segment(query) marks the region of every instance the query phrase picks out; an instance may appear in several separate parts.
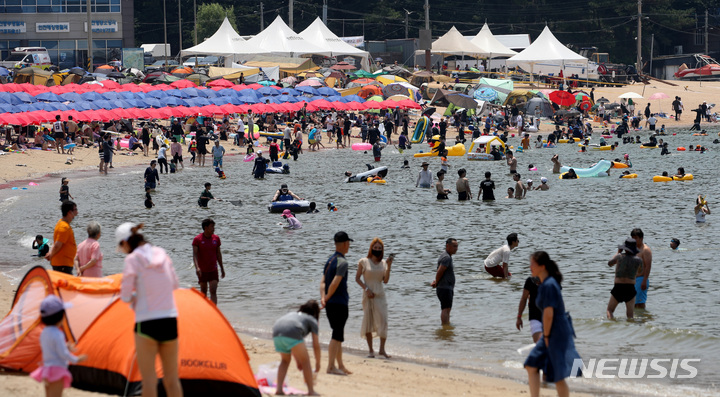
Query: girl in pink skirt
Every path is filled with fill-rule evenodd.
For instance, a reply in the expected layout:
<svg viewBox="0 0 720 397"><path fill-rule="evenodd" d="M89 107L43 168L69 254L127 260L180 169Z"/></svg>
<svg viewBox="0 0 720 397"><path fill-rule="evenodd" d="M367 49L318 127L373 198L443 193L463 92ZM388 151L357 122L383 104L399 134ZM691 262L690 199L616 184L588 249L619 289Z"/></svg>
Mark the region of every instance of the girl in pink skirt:
<svg viewBox="0 0 720 397"><path fill-rule="evenodd" d="M86 355L75 356L69 350L64 333L58 326L64 318L66 305L55 295L49 295L42 301L40 308L41 320L45 326L40 338L43 360L43 365L29 375L34 379L45 384L46 397L58 397L62 396L63 389L71 386L72 377L68 369L68 363L76 364L87 359Z"/></svg>

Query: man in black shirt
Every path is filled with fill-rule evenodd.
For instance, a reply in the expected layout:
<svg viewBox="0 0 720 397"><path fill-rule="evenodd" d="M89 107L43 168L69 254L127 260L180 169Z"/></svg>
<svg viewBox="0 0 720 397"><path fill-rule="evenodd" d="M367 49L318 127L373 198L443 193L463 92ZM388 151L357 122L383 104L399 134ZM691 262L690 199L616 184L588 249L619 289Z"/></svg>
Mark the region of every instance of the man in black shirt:
<svg viewBox="0 0 720 397"><path fill-rule="evenodd" d="M493 191L495 187L494 181L491 180L491 172L487 171L489 172L485 172L485 180L480 183L480 188L482 195L482 201L494 201L495 199ZM480 199L480 194L478 194L478 199Z"/></svg>

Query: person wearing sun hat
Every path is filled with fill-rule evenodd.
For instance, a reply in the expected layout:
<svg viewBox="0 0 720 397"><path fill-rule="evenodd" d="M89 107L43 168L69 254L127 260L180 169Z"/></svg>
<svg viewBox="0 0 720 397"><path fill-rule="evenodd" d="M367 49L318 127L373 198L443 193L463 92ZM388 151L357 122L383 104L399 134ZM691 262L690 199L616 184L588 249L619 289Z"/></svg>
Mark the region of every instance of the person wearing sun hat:
<svg viewBox="0 0 720 397"><path fill-rule="evenodd" d="M418 177L416 183L416 187L426 188L430 188L433 182L432 173L428 168L430 163L424 162L421 165L421 171L419 171Z"/></svg>
<svg viewBox="0 0 720 397"><path fill-rule="evenodd" d="M607 264L611 267L616 266L614 283L607 309L607 317L612 320L614 311L618 304L624 302L626 305L626 313L628 318L633 318L636 294L635 285L636 275L643 273L643 263L642 259L636 256L639 251L637 247L637 243L634 238L627 238L624 243L618 246L619 252Z"/></svg>

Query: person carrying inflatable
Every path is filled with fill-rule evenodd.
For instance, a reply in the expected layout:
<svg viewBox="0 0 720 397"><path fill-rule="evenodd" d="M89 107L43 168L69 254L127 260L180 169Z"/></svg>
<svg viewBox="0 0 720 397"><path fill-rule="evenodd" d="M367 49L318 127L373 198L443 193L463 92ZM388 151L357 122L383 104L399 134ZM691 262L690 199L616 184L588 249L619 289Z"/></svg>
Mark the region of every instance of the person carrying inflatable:
<svg viewBox="0 0 720 397"><path fill-rule="evenodd" d="M280 201L301 200L301 198L289 190L287 184L282 184L280 189L276 191L276 192L272 200L272 202Z"/></svg>

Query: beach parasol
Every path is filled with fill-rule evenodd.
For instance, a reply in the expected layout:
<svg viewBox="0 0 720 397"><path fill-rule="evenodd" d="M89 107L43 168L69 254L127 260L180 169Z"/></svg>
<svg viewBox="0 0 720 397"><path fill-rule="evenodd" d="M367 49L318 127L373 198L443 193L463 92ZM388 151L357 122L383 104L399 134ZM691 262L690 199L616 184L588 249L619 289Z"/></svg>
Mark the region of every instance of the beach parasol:
<svg viewBox="0 0 720 397"><path fill-rule="evenodd" d="M594 102L599 103L607 103L611 102L606 98L602 97L598 99Z"/></svg>
<svg viewBox="0 0 720 397"><path fill-rule="evenodd" d="M565 91L554 91L549 94L548 98L554 103L560 106L572 106L576 101L576 97L571 94Z"/></svg>
<svg viewBox="0 0 720 397"><path fill-rule="evenodd" d="M625 99L641 99L644 97L643 96L637 93L633 92L627 92L619 96L618 97L618 98Z"/></svg>
<svg viewBox="0 0 720 397"><path fill-rule="evenodd" d="M648 99L651 100L656 100L667 99L670 97L666 94L661 92L659 92L651 95ZM660 113L662 113L662 111L661 104L659 104Z"/></svg>
<svg viewBox="0 0 720 397"><path fill-rule="evenodd" d="M339 70L354 70L357 68L356 67L346 62L340 62L330 67L330 69Z"/></svg>
<svg viewBox="0 0 720 397"><path fill-rule="evenodd" d="M377 77L376 76L376 80L381 83L385 85L388 85L397 82L408 82L407 80L399 76L393 75L381 75Z"/></svg>

